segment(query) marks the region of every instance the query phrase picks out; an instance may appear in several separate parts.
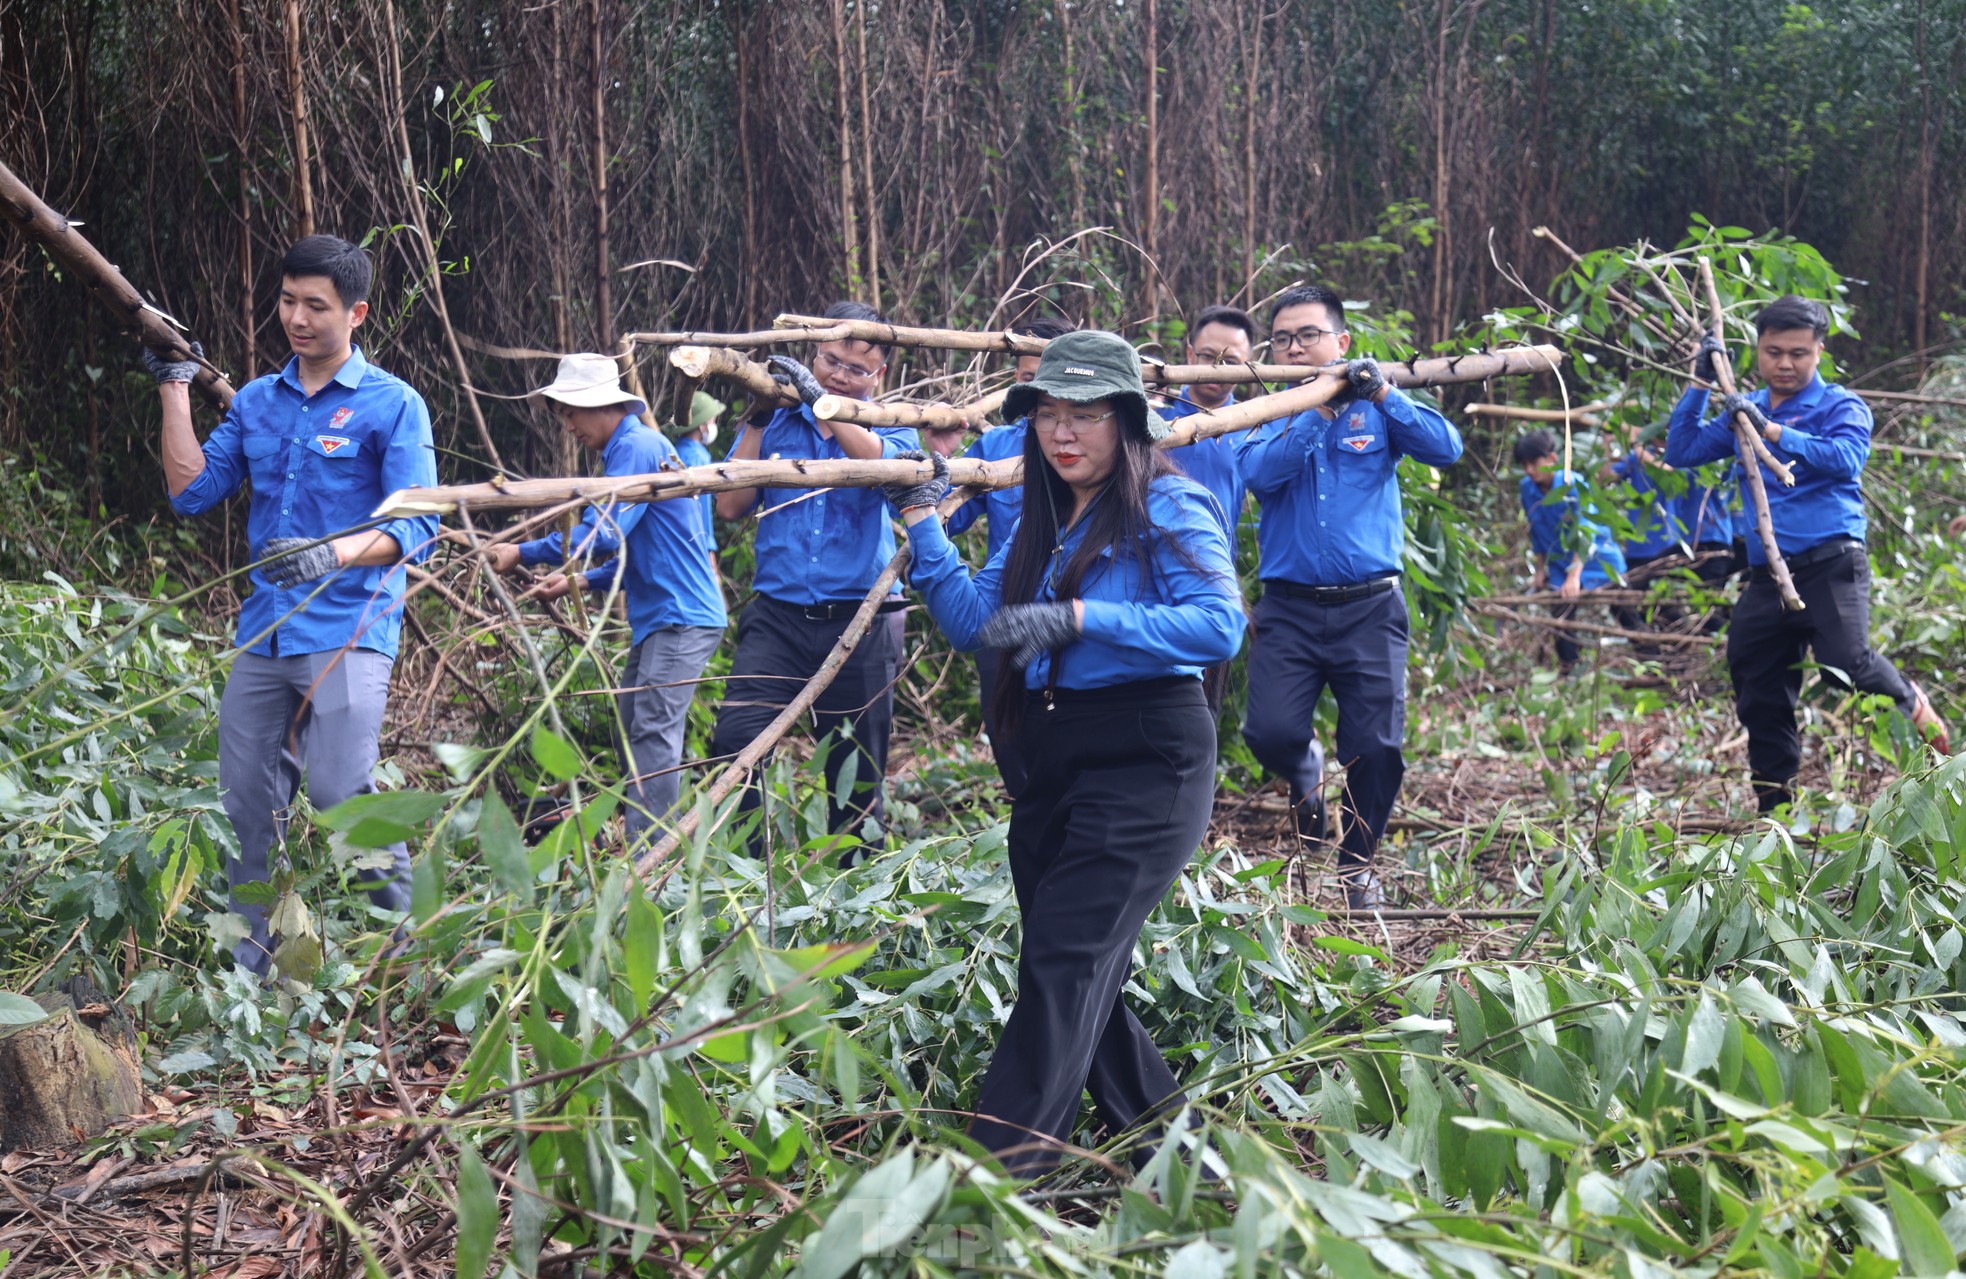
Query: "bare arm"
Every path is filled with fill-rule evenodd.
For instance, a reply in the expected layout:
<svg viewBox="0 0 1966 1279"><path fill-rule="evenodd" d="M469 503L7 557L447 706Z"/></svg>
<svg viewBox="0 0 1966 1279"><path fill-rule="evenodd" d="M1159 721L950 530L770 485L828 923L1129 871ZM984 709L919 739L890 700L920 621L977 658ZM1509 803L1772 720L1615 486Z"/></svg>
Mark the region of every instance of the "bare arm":
<svg viewBox="0 0 1966 1279"><path fill-rule="evenodd" d="M182 493L205 470L206 460L193 426L188 382L165 382L158 385L162 411L161 449L168 492L173 498Z"/></svg>
<svg viewBox="0 0 1966 1279"><path fill-rule="evenodd" d="M867 427L856 423L840 421L828 421L828 425L847 456L857 460L880 460L883 456L883 443L881 437Z"/></svg>
<svg viewBox="0 0 1966 1279"><path fill-rule="evenodd" d="M341 564L345 567L378 566L394 566L402 556L401 546L393 535L377 530L336 538L331 544Z"/></svg>
<svg viewBox="0 0 1966 1279"><path fill-rule="evenodd" d="M723 492L715 496L717 516L726 520L739 520L754 507L759 498L759 490L754 487ZM755 423L747 423L740 438L736 442L730 457L739 460L755 460L759 457L763 432L762 427Z"/></svg>

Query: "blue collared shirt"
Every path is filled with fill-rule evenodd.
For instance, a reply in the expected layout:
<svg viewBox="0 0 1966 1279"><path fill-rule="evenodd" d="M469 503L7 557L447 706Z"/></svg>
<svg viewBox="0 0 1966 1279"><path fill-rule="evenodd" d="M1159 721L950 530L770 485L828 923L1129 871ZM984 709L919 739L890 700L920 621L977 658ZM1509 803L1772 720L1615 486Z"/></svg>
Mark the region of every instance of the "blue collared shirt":
<svg viewBox="0 0 1966 1279"><path fill-rule="evenodd" d="M683 437L674 446L684 467L695 467L709 465L713 459L706 445L693 435ZM714 550L715 504L714 494L705 493L700 500L704 515L704 527L709 546Z"/></svg>
<svg viewBox="0 0 1966 1279"><path fill-rule="evenodd" d="M606 591L620 573L633 640L638 643L661 626L723 627L728 623L724 602L710 565L712 548L699 501L680 498L653 502L610 503L604 508L588 508L571 536L576 558L613 557L586 575L589 591ZM623 418L603 449L604 472L610 476L650 474L679 464L679 454L666 438L631 414ZM567 557L565 537L560 531L519 544L520 561L525 564L562 563Z"/></svg>
<svg viewBox="0 0 1966 1279"><path fill-rule="evenodd" d="M1050 653L1039 656L1026 670L1026 687L1088 689L1172 676L1199 677L1204 667L1229 660L1240 647L1246 618L1216 503L1208 492L1184 477L1166 475L1152 482L1147 513L1159 532L1147 550L1152 572L1143 574L1140 556L1113 556L1103 568L1089 572L1079 591L1084 602L1082 634L1060 653L1060 667L1054 682ZM909 527L914 563L913 582L939 626L959 650L975 650L982 625L998 610L1008 546L972 577L937 519L925 519ZM1084 519L1067 536L1054 564L1066 563L1084 535ZM1038 591L1038 601L1055 600L1048 579Z"/></svg>
<svg viewBox="0 0 1966 1279"><path fill-rule="evenodd" d="M1680 519L1680 498L1666 498L1637 454L1632 452L1613 464L1612 471L1637 494L1638 501L1624 512L1638 536L1623 542L1623 551L1627 559L1652 558L1675 550L1685 538L1686 530Z"/></svg>
<svg viewBox="0 0 1966 1279"><path fill-rule="evenodd" d="M1519 483L1519 495L1530 530L1531 550L1547 557L1547 577L1550 587L1561 588L1578 545L1588 536L1589 546L1579 586L1589 590L1622 580L1626 564L1623 553L1608 527L1595 518L1595 508L1581 504L1574 490L1583 484L1574 471L1558 473L1547 493L1526 474Z"/></svg>
<svg viewBox="0 0 1966 1279"><path fill-rule="evenodd" d="M1166 455L1187 475L1212 493L1224 511L1232 554L1236 545L1235 533L1244 509L1246 488L1237 461L1235 442L1227 435L1212 437L1167 450ZM1172 421L1203 411L1201 406L1189 399L1184 388L1182 395L1159 410L1163 418ZM1236 403L1232 394L1223 407Z"/></svg>
<svg viewBox="0 0 1966 1279"><path fill-rule="evenodd" d="M1702 481L1700 471L1710 469L1705 467L1687 472L1688 487L1678 500L1679 520L1691 545L1729 545L1744 527L1740 516L1739 491L1731 468L1725 470L1717 483L1709 485Z"/></svg>
<svg viewBox="0 0 1966 1279"><path fill-rule="evenodd" d="M1438 412L1394 388L1381 405L1354 399L1333 422L1314 410L1256 427L1234 445L1242 479L1256 496L1261 512L1258 530L1261 578L1310 586L1344 586L1400 573L1406 537L1397 470L1398 458L1408 455L1431 466L1447 466L1460 458L1463 446L1459 431Z"/></svg>
<svg viewBox="0 0 1966 1279"><path fill-rule="evenodd" d="M995 558L1000 550L1008 544L1021 513L1024 487L1020 484L990 491L965 503L948 519L947 532L952 536L965 531L981 516L987 519L987 561ZM1028 418L1013 423L989 428L963 452L964 457L987 461L1022 458L1028 429Z"/></svg>
<svg viewBox="0 0 1966 1279"><path fill-rule="evenodd" d="M251 479L247 524L248 552L257 561L271 538L321 539L363 527L387 494L403 488L436 485L435 455L428 409L420 395L405 382L371 364L357 347L331 380L311 397L302 390L297 356L281 372L257 378L236 393L231 409L203 445L205 468L171 503L179 515L198 515L220 504ZM236 644L259 655L293 656L351 646L397 655L407 564L428 558L439 528L435 514L388 520L375 527L397 540L402 559L394 566L347 567L289 589L274 588L257 569L240 615Z"/></svg>
<svg viewBox="0 0 1966 1279"><path fill-rule="evenodd" d="M803 605L859 599L867 595L895 552L896 544L884 496L880 488L796 489L761 488L752 507L761 507L755 538L755 590L780 601ZM847 456L837 438L822 435L807 405L779 409L765 425L759 451L760 458L841 459ZM883 459L920 446L915 429L903 427L880 427L871 429L881 439ZM749 430L758 429L747 423L732 443L733 454Z"/></svg>
<svg viewBox="0 0 1966 1279"><path fill-rule="evenodd" d="M1770 410L1768 388L1757 389L1748 397L1774 422L1782 426L1780 442L1767 445L1772 456L1788 464L1797 482L1789 488L1763 466L1761 470L1776 542L1785 556L1796 555L1837 537L1865 539L1867 527L1859 479L1871 449L1872 412L1858 396L1815 375L1807 386L1775 411ZM1735 436L1724 415L1703 421L1710 393L1698 387L1687 390L1671 416L1666 454L1669 464L1684 468L1735 456ZM1758 537L1746 537L1749 563L1765 565L1765 552ZM1740 481L1739 462L1730 471Z"/></svg>

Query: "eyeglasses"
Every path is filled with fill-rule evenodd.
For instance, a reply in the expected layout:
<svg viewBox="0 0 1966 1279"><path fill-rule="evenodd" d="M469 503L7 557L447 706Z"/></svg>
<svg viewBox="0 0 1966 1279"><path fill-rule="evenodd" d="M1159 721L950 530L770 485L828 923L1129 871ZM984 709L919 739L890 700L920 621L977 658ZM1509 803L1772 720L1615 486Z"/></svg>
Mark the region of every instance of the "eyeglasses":
<svg viewBox="0 0 1966 1279"><path fill-rule="evenodd" d="M1084 433L1116 415L1112 409L1098 415L1082 413L1061 414L1046 410L1033 414L1030 420L1032 428L1043 434L1053 435L1063 426L1069 424L1074 434Z"/></svg>
<svg viewBox="0 0 1966 1279"><path fill-rule="evenodd" d="M865 369L842 360L828 352L820 352L815 361L815 365L823 363L842 376L855 381L867 381L876 377L881 369Z"/></svg>
<svg viewBox="0 0 1966 1279"><path fill-rule="evenodd" d="M1315 327L1307 327L1293 332L1285 331L1275 331L1270 334L1269 341L1272 349L1278 351L1299 347L1308 349L1325 338L1338 336L1339 331L1322 329Z"/></svg>

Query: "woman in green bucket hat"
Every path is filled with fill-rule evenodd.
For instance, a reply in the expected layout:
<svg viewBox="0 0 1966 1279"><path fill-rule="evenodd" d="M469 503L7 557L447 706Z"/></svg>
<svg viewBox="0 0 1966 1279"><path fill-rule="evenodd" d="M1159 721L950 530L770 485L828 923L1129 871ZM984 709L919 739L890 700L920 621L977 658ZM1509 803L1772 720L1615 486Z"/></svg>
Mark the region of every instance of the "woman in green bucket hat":
<svg viewBox="0 0 1966 1279"><path fill-rule="evenodd" d="M1148 406L1136 351L1116 334L1087 330L1051 340L1034 379L1010 389L1004 416L1028 416L1021 519L1015 534L973 578L950 544L934 507L948 487L941 458L929 483L891 486L887 494L907 525L914 554L913 581L938 624L959 649L1000 649L1005 665L992 710L1029 765L1029 781L1013 802L1008 852L1023 923L1018 998L976 1102L971 1133L1015 1175L1036 1176L1053 1169L1077 1122L1080 1094L1089 1087L1099 1119L1136 1160L1150 1155L1163 1120L1185 1100L1171 1068L1120 995L1141 928L1205 835L1213 799L1217 733L1202 692L1202 670L1235 655L1244 631L1244 611L1217 502L1155 450L1169 428Z"/></svg>

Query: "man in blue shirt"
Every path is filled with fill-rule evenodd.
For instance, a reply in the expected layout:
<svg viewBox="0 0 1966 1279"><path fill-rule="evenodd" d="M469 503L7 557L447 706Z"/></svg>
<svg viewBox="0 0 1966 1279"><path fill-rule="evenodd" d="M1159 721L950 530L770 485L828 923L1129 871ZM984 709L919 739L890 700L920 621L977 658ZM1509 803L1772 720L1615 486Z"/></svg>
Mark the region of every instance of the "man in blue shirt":
<svg viewBox="0 0 1966 1279"><path fill-rule="evenodd" d="M712 548L701 505L690 498L589 508L569 539L557 531L536 540L496 545L490 555L493 569L504 574L521 565L564 565L577 558L613 557L585 574L556 572L535 592L545 599L556 599L578 586L592 593L618 586L626 601L632 642L616 694L624 756L626 844L631 853L678 803L687 712L699 677L722 637L728 618L712 566ZM607 476L639 475L678 467L681 458L667 439L639 419L647 406L621 386L617 361L599 353L563 357L555 381L537 392L581 445L602 455Z"/></svg>
<svg viewBox="0 0 1966 1279"><path fill-rule="evenodd" d="M1598 476L1601 485L1622 485L1632 498L1622 511L1633 533L1619 542L1631 584L1636 587L1686 561L1680 553L1688 534L1680 518L1681 504L1678 496L1668 496L1656 481L1659 475L1671 472L1645 443L1629 438L1626 455L1601 465ZM1620 625L1632 630L1649 629L1649 617L1669 627L1683 619L1684 611L1669 601L1645 612L1628 605L1614 606L1613 613ZM1633 650L1642 656L1657 656L1658 646L1637 640Z"/></svg>
<svg viewBox="0 0 1966 1279"><path fill-rule="evenodd" d="M1525 473L1519 484L1519 497L1530 531L1530 544L1538 567L1538 587L1556 591L1562 602L1551 607L1552 616L1563 621L1574 617L1580 592L1621 583L1627 566L1621 548L1608 527L1596 518L1597 510L1582 503L1575 493L1585 485L1582 475L1559 468L1556 441L1551 433L1541 429L1528 432L1515 444L1513 456ZM1557 629L1554 645L1562 674L1571 674L1581 650L1568 629Z"/></svg>
<svg viewBox="0 0 1966 1279"><path fill-rule="evenodd" d="M371 523L369 515L392 490L437 482L428 409L416 390L369 363L351 339L367 314L373 266L359 248L333 236L315 235L296 242L283 259L279 316L294 356L280 372L256 379L238 392L225 418L201 447L193 428L187 387L197 365L171 362L146 349L144 361L158 383L163 412L161 451L173 509L185 516L209 511L251 481L247 528L253 590L242 607L235 660L219 711L219 780L239 848L228 869L233 911L245 919L249 933L233 949L237 964L264 975L274 952L263 895L241 901L239 886L268 880L268 851L280 840L303 772L317 811L376 789L370 774L379 755L379 733L399 639L406 564L427 558L438 531L434 515ZM388 848L389 868L367 887L377 905L392 912L407 909L410 866L403 843Z"/></svg>
<svg viewBox="0 0 1966 1279"><path fill-rule="evenodd" d="M1259 503L1259 573L1265 590L1254 612L1255 635L1249 667L1250 695L1244 737L1262 765L1287 780L1300 834L1318 841L1328 838L1322 794L1323 753L1314 736L1314 710L1327 685L1337 701L1336 753L1346 769L1343 798L1346 821L1337 861L1351 908L1378 909L1383 899L1370 865L1402 783L1408 614L1399 584L1406 536L1396 463L1405 455L1432 466L1450 465L1462 455L1462 437L1442 415L1385 383L1374 360L1351 360L1347 373L1354 393L1349 402L1265 424L1245 434L1235 448L1239 473ZM1271 314L1272 359L1293 364L1327 364L1344 358L1352 345L1340 297L1323 286L1298 286L1280 294Z"/></svg>
<svg viewBox="0 0 1966 1279"><path fill-rule="evenodd" d="M1828 313L1815 301L1788 295L1769 304L1757 318L1756 358L1763 389L1727 398L1718 417L1704 420L1710 395L1705 386L1691 386L1671 415L1666 453L1668 463L1684 468L1737 456L1731 416L1746 411L1776 459L1788 464L1796 481L1791 488L1762 467L1773 533L1805 608L1795 613L1784 609L1759 537L1750 526L1746 546L1751 577L1734 610L1726 648L1738 716L1747 733L1751 778L1760 811L1769 812L1789 802L1802 755L1795 717L1805 652L1836 682L1890 697L1942 753L1949 745L1945 726L1922 691L1868 644L1870 567L1864 540L1867 529L1860 480L1871 446L1872 413L1858 396L1819 377L1818 368L1828 330ZM1694 378L1712 385L1720 344L1709 335L1694 360Z"/></svg>
<svg viewBox="0 0 1966 1279"><path fill-rule="evenodd" d="M750 744L815 675L897 548L884 496L878 488L753 489L724 492L717 497L718 515L731 521L757 511L755 595L739 619L736 648L714 734L713 755L732 756ZM892 693L901 653L899 595L853 651L813 709L825 753L830 829L843 834L884 813L883 783L892 721ZM797 390L803 403L755 417L742 427L728 455L730 459L888 459L919 444L915 430L819 421L810 407L822 394L871 400L886 365L889 348L860 340L818 343L811 370L784 355L771 359ZM840 302L823 312L827 319L880 321L877 311L862 303ZM853 767L852 795L842 798L841 773ZM759 803L754 786L742 801L748 810ZM752 847L762 847L762 829Z"/></svg>
<svg viewBox="0 0 1966 1279"><path fill-rule="evenodd" d="M976 650L983 723L1007 794L1014 800L1022 790L1028 774L1026 764L1016 746L1016 734L1003 732L994 710L996 686L1001 654L992 648ZM951 537L971 527L980 516L986 520L986 566L1009 544L1021 513L1023 488L1021 484L990 491L963 504L947 521L946 532ZM988 462L1023 457L1025 453L1029 419L1023 418L985 430L964 452L963 456ZM1049 341L1074 330L1069 321L1043 316L1014 326L1012 332ZM1028 383L1034 378L1042 356L1020 354L1015 362L1014 379L1017 384Z"/></svg>
<svg viewBox="0 0 1966 1279"><path fill-rule="evenodd" d="M1238 548L1237 531L1245 503L1245 487L1236 460L1236 441L1227 436L1215 436L1167 451L1171 461L1215 496L1225 515L1225 532L1233 561ZM1250 362L1258 337L1256 324L1246 312L1234 307L1217 305L1204 308L1196 317L1185 348L1186 363L1222 366L1242 365ZM1233 383L1205 383L1186 386L1179 396L1158 410L1170 422L1198 412L1218 410L1235 402ZM1204 691L1211 710L1219 719L1227 693L1229 662L1210 667L1204 674Z"/></svg>

